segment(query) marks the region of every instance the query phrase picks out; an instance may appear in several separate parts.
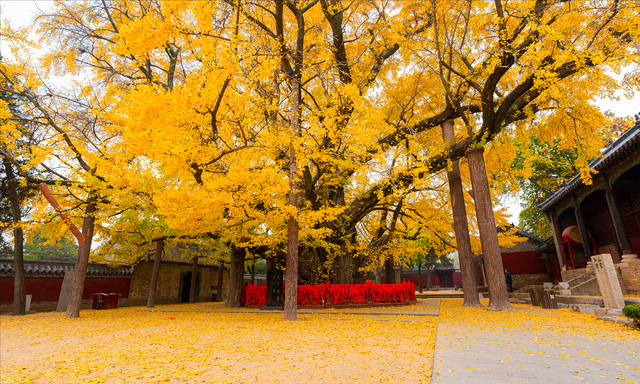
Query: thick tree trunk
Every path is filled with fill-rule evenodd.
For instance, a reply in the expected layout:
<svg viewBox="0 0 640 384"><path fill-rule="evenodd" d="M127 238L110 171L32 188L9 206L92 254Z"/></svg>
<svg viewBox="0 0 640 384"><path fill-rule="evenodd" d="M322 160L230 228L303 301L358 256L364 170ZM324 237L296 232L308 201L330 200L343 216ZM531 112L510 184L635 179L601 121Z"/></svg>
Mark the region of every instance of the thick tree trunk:
<svg viewBox="0 0 640 384"><path fill-rule="evenodd" d="M298 274L298 251L299 243L298 233L299 229L298 216L299 205L298 184L298 168L295 151L295 140L291 140L290 145L289 178L289 205L293 211L288 219L288 233L287 256L284 313L284 320L289 321L293 321L297 320L297 296ZM299 106L301 95L301 87L299 74L292 76L292 92L291 121L292 137L295 138L299 136L300 123Z"/></svg>
<svg viewBox="0 0 640 384"><path fill-rule="evenodd" d="M95 197L90 195L88 201L85 211L82 230L85 240L83 244L79 247L77 259L75 266L73 279L69 301L66 314L66 318L78 318L82 302L82 298L88 263L94 230L94 226L95 218L94 214L96 209Z"/></svg>
<svg viewBox="0 0 640 384"><path fill-rule="evenodd" d="M353 284L353 258L348 252L347 241L342 240L340 243L341 249L341 253L338 257L338 263L337 284Z"/></svg>
<svg viewBox="0 0 640 384"><path fill-rule="evenodd" d="M432 272L430 268L427 268L427 290L431 290L432 288L432 282L431 278Z"/></svg>
<svg viewBox="0 0 640 384"><path fill-rule="evenodd" d="M17 181L13 172L13 168L10 161L5 157L3 161L8 184L8 193L11 207L14 229L14 284L13 315L25 315L26 293L24 273L23 246L24 241L23 236L23 231L21 227L21 215L18 195L17 192Z"/></svg>
<svg viewBox="0 0 640 384"><path fill-rule="evenodd" d="M463 306L482 306L479 300L478 290L475 269L472 262L473 254L471 246L463 189L459 165L459 161L455 161L447 172L450 193L453 218L453 224L458 250L459 261L461 269L463 284L463 295L464 297ZM454 137L454 120L447 120L441 125L444 142L450 142Z"/></svg>
<svg viewBox="0 0 640 384"><path fill-rule="evenodd" d="M156 247L153 265L148 297L147 306L149 308L153 308L155 304L155 297L157 289L157 284L161 262L162 254L164 250L164 241L159 239L156 243Z"/></svg>
<svg viewBox="0 0 640 384"><path fill-rule="evenodd" d="M256 285L255 276L255 259L251 267L251 283L255 285Z"/></svg>
<svg viewBox="0 0 640 384"><path fill-rule="evenodd" d="M384 263L385 270L386 284L394 284L398 283L395 279L396 276L394 268L394 264L393 257L389 257L391 258L386 259Z"/></svg>
<svg viewBox="0 0 640 384"><path fill-rule="evenodd" d="M495 311L505 310L512 311L513 309L509 301L508 293L504 276L504 271L499 246L495 221L487 175L483 156L484 148L471 148L466 152L470 173L476 210L477 219L490 294L490 301L487 309Z"/></svg>
<svg viewBox="0 0 640 384"><path fill-rule="evenodd" d="M218 302L223 301L223 286L224 272L225 268L224 263L221 262L219 266L218 273L217 285L216 300Z"/></svg>
<svg viewBox="0 0 640 384"><path fill-rule="evenodd" d="M190 286L190 290L189 303L193 303L196 302L196 291L197 275L198 255L193 258L192 264L191 279Z"/></svg>
<svg viewBox="0 0 640 384"><path fill-rule="evenodd" d="M419 289L419 293L423 293L422 281L421 274L421 263L418 263L418 273Z"/></svg>
<svg viewBox="0 0 640 384"><path fill-rule="evenodd" d="M230 276L228 286L229 293L226 306L230 308L242 307L242 295L243 283L244 263L246 254L246 250L243 248L238 248L234 246L232 249L232 256L230 266Z"/></svg>

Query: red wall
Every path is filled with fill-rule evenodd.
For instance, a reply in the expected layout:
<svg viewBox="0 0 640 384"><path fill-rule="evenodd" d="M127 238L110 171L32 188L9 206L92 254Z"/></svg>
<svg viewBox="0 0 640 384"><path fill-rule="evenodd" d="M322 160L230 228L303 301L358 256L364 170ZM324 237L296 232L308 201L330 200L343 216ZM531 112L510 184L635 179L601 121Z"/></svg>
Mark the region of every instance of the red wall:
<svg viewBox="0 0 640 384"><path fill-rule="evenodd" d="M512 275L533 274L548 274L544 260L540 257L543 255L539 252L533 251L527 252L501 253L504 268L509 270Z"/></svg>
<svg viewBox="0 0 640 384"><path fill-rule="evenodd" d="M549 257L551 265L552 272L554 279L554 281L559 282L563 281L562 280L561 269L559 263L559 261L555 253L552 253Z"/></svg>
<svg viewBox="0 0 640 384"><path fill-rule="evenodd" d="M58 301L63 279L62 277L26 277L25 282L26 294L34 295L31 302ZM83 299L90 299L92 293L120 293L122 298L127 298L129 292L130 278L86 278L83 293ZM0 304L13 303L14 283L13 277L0 277Z"/></svg>

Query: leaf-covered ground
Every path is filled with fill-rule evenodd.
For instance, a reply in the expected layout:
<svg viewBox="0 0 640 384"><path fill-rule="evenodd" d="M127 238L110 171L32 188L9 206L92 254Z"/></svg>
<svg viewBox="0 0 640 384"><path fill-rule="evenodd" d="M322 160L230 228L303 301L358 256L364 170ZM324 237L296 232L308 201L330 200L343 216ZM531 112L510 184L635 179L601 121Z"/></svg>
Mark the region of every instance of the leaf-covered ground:
<svg viewBox="0 0 640 384"><path fill-rule="evenodd" d="M2 331L0 363L2 383L36 382L40 383L115 382L171 382L175 383L238 382L296 383L305 382L422 382L430 377L437 322L435 316L407 316L389 315L386 308L376 316L345 314L321 315L317 314L299 315L299 322L284 322L281 314L267 314L255 310L245 313L205 312L202 307L210 307L210 303L189 305L158 306L159 311L146 311L143 306L101 311L83 310L79 319L67 320L62 313L43 313L21 317L0 316Z"/></svg>
<svg viewBox="0 0 640 384"><path fill-rule="evenodd" d="M387 382L419 383L430 381L438 322L446 323L449 329L479 328L508 330L505 337L526 333L532 344L552 349L564 347L554 342L554 336L580 335L598 340L615 340L623 345L628 340L640 340L640 332L624 326L597 320L594 316L571 312L567 309L545 310L527 305L515 305L515 312L489 312L481 308L463 308L461 299L443 299L439 316L433 316L434 300L430 299L417 306L398 308L366 308L355 310L332 310L322 314L299 314L299 322L283 322L281 313L271 314L255 310L244 310L240 313L230 312L219 304L206 303L159 306L152 312L141 306L102 311L82 310L80 319L67 320L62 313L40 313L23 317L0 316L1 333L0 370L2 383L153 382L189 383L220 382L308 383ZM638 353L637 349L630 347L628 353Z"/></svg>

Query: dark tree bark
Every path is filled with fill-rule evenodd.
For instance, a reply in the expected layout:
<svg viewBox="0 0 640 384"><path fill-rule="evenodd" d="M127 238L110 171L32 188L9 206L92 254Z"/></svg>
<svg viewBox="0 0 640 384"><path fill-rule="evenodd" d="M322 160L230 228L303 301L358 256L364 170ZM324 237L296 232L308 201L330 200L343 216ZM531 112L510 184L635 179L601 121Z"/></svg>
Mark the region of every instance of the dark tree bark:
<svg viewBox="0 0 640 384"><path fill-rule="evenodd" d="M242 306L243 272L244 274L244 263L246 255L246 251L244 248L240 248L233 246L232 249L232 254L230 266L230 274L228 286L229 293L226 306L230 308L237 308Z"/></svg>
<svg viewBox="0 0 640 384"><path fill-rule="evenodd" d="M338 257L338 261L337 266L338 266L337 275L337 284L353 284L354 275L353 270L353 257L349 254L348 249L348 244L346 240L340 240L341 253Z"/></svg>
<svg viewBox="0 0 640 384"><path fill-rule="evenodd" d="M385 260L384 265L385 270L386 284L396 284L395 278L395 274L393 257L391 255L390 258Z"/></svg>
<svg viewBox="0 0 640 384"><path fill-rule="evenodd" d="M289 181L290 188L289 197L289 205L296 211L288 218L288 235L287 254L286 277L285 293L284 314L284 319L288 321L293 321L297 320L297 293L298 271L298 253L299 239L298 237L299 225L297 216L299 207L298 182L297 178L298 176L297 164L293 139L290 144ZM298 136L299 124L299 110L300 88L300 79L297 77L293 77L293 101L291 117L291 123L294 136Z"/></svg>
<svg viewBox="0 0 640 384"><path fill-rule="evenodd" d="M254 262L251 267L251 280L252 284L256 285L255 276L255 259Z"/></svg>
<svg viewBox="0 0 640 384"><path fill-rule="evenodd" d="M427 290L431 290L432 288L432 283L431 276L432 278L432 273L431 269L429 265L427 265Z"/></svg>
<svg viewBox="0 0 640 384"><path fill-rule="evenodd" d="M452 163L451 169L447 171L453 217L453 224L457 245L463 283L463 295L464 297L463 306L482 306L479 299L476 276L472 263L473 252L472 251L465 204L464 199L464 192L462 184L459 165L459 161L457 160ZM450 142L454 137L454 120L447 120L441 125L444 142Z"/></svg>
<svg viewBox="0 0 640 384"><path fill-rule="evenodd" d="M421 274L421 264L422 263L418 262L418 274L419 280L418 278L419 284L419 293L423 293L422 283Z"/></svg>
<svg viewBox="0 0 640 384"><path fill-rule="evenodd" d="M224 273L225 267L224 263L220 262L219 268L218 271L218 279L217 284L216 301L218 302L223 301L223 289Z"/></svg>
<svg viewBox="0 0 640 384"><path fill-rule="evenodd" d="M190 286L190 290L189 303L193 303L196 302L196 286L197 280L196 282L198 259L198 255L193 258L192 264L191 279Z"/></svg>
<svg viewBox="0 0 640 384"><path fill-rule="evenodd" d="M296 46L291 51L281 53L290 55L293 60L293 67L289 75L291 87L291 102L290 121L291 133L289 167L289 204L293 211L288 219L288 236L286 270L285 301L284 306L284 321L297 321L297 302L299 235L299 225L298 221L299 199L298 191L299 187L298 176L298 166L295 151L295 141L300 135L301 76L303 69L305 24L303 12L292 3L287 2L288 7L295 17L297 25ZM283 12L284 0L276 0L276 35L284 49L284 17ZM283 60L288 63L283 54Z"/></svg>
<svg viewBox="0 0 640 384"><path fill-rule="evenodd" d="M23 236L23 231L21 227L21 216L19 200L17 192L17 181L13 172L13 168L10 161L5 157L3 161L8 184L8 193L10 202L14 227L14 284L13 315L25 315L26 297L26 293L24 273L23 248L24 239Z"/></svg>
<svg viewBox="0 0 640 384"><path fill-rule="evenodd" d="M152 272L149 290L147 305L148 308L153 308L155 304L155 297L157 289L157 284L161 262L162 254L164 250L164 241L159 239L156 243L156 247Z"/></svg>
<svg viewBox="0 0 640 384"><path fill-rule="evenodd" d="M82 297L91 247L94 230L94 226L95 218L94 214L96 210L96 200L94 196L90 195L85 210L82 232L85 238L84 244L80 245L74 271L74 276L72 284L69 302L67 307L66 318L78 318L82 303Z"/></svg>
<svg viewBox="0 0 640 384"><path fill-rule="evenodd" d="M499 246L496 227L488 181L483 155L484 148L471 148L466 153L469 167L478 224L490 296L490 301L487 309L494 311L512 311L513 309L509 301L508 293L504 276L504 271Z"/></svg>

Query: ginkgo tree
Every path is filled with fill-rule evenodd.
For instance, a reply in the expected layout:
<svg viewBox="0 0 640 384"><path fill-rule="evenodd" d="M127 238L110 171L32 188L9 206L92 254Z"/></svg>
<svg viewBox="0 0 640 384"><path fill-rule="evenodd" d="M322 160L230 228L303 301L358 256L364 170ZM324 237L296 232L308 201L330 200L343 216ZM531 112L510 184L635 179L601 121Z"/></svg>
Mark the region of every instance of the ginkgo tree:
<svg viewBox="0 0 640 384"><path fill-rule="evenodd" d="M234 0L217 2L112 0L99 2L56 2L53 10L40 12L35 22L42 42L52 47L39 65L54 74L81 76L75 91L51 107L91 128L89 116L99 123L100 141L74 135L76 153L65 140L64 162L75 161L78 176L68 182L91 192L96 204L104 204L105 215L113 215L129 193L146 191L150 208L171 232L220 240L232 250L232 276L240 276L246 247L281 249L287 244L287 319L294 320L298 261L313 282L333 271L337 283L351 283L354 278L352 245L358 242L360 222L382 223L382 217L370 218L374 211L394 212L372 233L384 232L395 211L400 218L417 206L423 218L444 210L446 194L435 203L415 204L407 196L425 180L462 160L463 174L469 176L474 192L456 197L474 207L477 215L457 213L470 216L468 234L478 228L491 292L490 310L510 309L503 280L492 203L496 188L513 163L511 137L524 146L533 134L545 140L578 141L584 156L577 159L577 168L586 170L586 159L600 147L598 138L590 134L604 119L588 102L619 87L608 75L638 61L638 4L631 0L571 2L562 0L389 2L324 0L277 0L259 3ZM72 114L75 97L91 108ZM442 137L439 126L453 124L453 132ZM626 86L638 85L637 74L624 79ZM54 141L37 150L43 157ZM151 188L139 184L156 179Z"/></svg>

